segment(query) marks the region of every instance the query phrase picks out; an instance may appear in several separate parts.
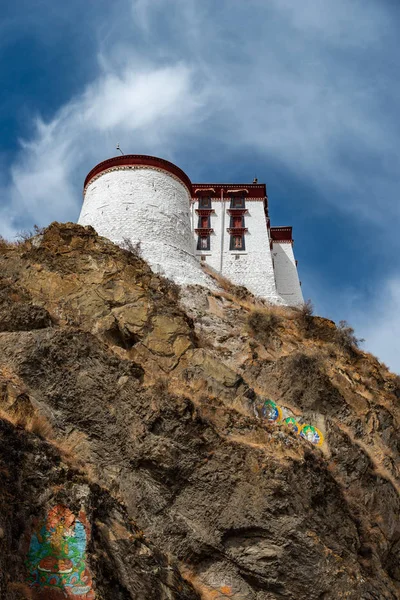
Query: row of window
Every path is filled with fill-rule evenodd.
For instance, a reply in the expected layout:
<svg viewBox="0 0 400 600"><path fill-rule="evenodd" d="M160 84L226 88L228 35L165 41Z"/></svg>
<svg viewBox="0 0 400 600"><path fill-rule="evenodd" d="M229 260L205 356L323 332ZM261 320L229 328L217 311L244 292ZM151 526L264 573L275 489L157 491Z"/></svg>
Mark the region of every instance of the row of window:
<svg viewBox="0 0 400 600"><path fill-rule="evenodd" d="M236 250L241 251L245 250L245 242L244 235L240 234L230 234L230 251ZM202 236L198 236L197 250L201 250L210 251L210 236Z"/></svg>
<svg viewBox="0 0 400 600"><path fill-rule="evenodd" d="M244 228L245 224L244 215L235 216L237 215L231 215L229 227L232 228ZM211 228L211 222L210 215L200 215L198 221L198 228L203 229L207 229Z"/></svg>
<svg viewBox="0 0 400 600"><path fill-rule="evenodd" d="M200 214L198 222L199 233L197 246L197 250L210 250L210 231L206 231L211 229L210 214L212 209L211 196L201 196L199 199L199 209L205 209L211 211L207 214ZM230 219L230 250L236 250L241 251L245 250L245 239L244 235L245 225L244 211L239 214L231 214ZM241 209L245 210L245 196L235 196L230 197L230 209Z"/></svg>
<svg viewBox="0 0 400 600"><path fill-rule="evenodd" d="M245 197L243 196L234 196L230 197L230 208L245 208ZM212 207L211 205L212 201L210 196L200 196L199 199L199 208L211 209Z"/></svg>

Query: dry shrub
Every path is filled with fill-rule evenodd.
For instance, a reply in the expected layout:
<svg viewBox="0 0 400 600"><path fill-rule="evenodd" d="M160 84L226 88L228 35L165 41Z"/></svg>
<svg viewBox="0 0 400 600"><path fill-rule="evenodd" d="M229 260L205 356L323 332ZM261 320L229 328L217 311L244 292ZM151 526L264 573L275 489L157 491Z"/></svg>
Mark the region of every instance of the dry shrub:
<svg viewBox="0 0 400 600"><path fill-rule="evenodd" d="M307 300L297 311L297 321L300 328L307 338L319 339L328 342L333 343L344 351L354 356L359 346L364 340L356 337L354 330L347 322L343 320L337 325L331 320L320 317L313 317L313 306L311 301Z"/></svg>
<svg viewBox="0 0 400 600"><path fill-rule="evenodd" d="M276 314L272 309L257 309L251 310L247 317L247 325L253 337L265 346L268 345L276 334L281 324L281 317Z"/></svg>
<svg viewBox="0 0 400 600"><path fill-rule="evenodd" d="M171 280L161 275L157 275L160 281L160 288L164 294L173 300L178 301L180 296L180 286Z"/></svg>
<svg viewBox="0 0 400 600"><path fill-rule="evenodd" d="M23 230L17 233L16 240L17 245L20 245L33 238L44 233L45 229L44 227L39 227L38 225L34 224L33 226L33 230Z"/></svg>
<svg viewBox="0 0 400 600"><path fill-rule="evenodd" d="M340 348L348 352L353 353L359 348L359 345L365 340L362 338L356 338L354 329L345 321L341 320L338 325L336 329L335 342Z"/></svg>
<svg viewBox="0 0 400 600"><path fill-rule="evenodd" d="M121 246L125 251L134 256L137 258L142 258L142 254L141 243L140 241L135 244L133 243L131 239L125 237Z"/></svg>
<svg viewBox="0 0 400 600"><path fill-rule="evenodd" d="M297 320L300 327L303 331L307 333L312 329L313 319L313 314L314 308L312 303L309 298L297 311Z"/></svg>
<svg viewBox="0 0 400 600"><path fill-rule="evenodd" d="M0 249L5 249L9 247L10 247L11 244L4 238L1 235L0 237Z"/></svg>

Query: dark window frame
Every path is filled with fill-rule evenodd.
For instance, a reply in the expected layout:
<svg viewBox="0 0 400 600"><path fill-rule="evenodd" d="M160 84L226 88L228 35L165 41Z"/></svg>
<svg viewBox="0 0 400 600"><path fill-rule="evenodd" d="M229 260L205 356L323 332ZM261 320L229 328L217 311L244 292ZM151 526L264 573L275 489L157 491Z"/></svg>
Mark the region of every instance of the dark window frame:
<svg viewBox="0 0 400 600"><path fill-rule="evenodd" d="M198 222L198 228L204 228L204 226L202 224L202 220L206 218L207 218L207 226L206 224L205 228L211 228L211 224L210 215L199 215Z"/></svg>
<svg viewBox="0 0 400 600"><path fill-rule="evenodd" d="M245 219L244 215L234 215L231 214L230 219L230 228L241 227L239 228L244 228L245 226ZM240 218L238 217L240 216L241 220L241 224L239 226L235 226L234 221L234 219Z"/></svg>
<svg viewBox="0 0 400 600"><path fill-rule="evenodd" d="M203 196L203 195L199 197L199 208L211 209L211 205L212 201L211 200L211 196Z"/></svg>
<svg viewBox="0 0 400 600"><path fill-rule="evenodd" d="M231 196L231 199L230 208L245 208L245 197L244 195L242 196Z"/></svg>
<svg viewBox="0 0 400 600"><path fill-rule="evenodd" d="M197 246L197 250L200 251L205 251L210 250L210 236L198 236ZM202 240L203 240L206 239L207 241L207 247L202 247L201 244Z"/></svg>
<svg viewBox="0 0 400 600"><path fill-rule="evenodd" d="M230 251L244 251L245 249L245 238L244 234L231 234L230 239ZM241 240L241 247L239 248L235 246L235 238L240 236Z"/></svg>

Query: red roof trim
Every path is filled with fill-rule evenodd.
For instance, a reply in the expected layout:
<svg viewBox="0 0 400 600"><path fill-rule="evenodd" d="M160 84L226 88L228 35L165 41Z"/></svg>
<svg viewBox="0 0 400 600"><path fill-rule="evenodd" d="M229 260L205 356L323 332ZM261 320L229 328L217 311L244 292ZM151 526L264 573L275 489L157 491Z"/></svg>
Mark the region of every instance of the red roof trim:
<svg viewBox="0 0 400 600"><path fill-rule="evenodd" d="M194 194L197 195L202 194L200 195L211 196L211 194L206 193L208 192L212 192L215 194L216 193L214 188L210 187L208 188L204 188L202 189L198 188L194 190Z"/></svg>
<svg viewBox="0 0 400 600"><path fill-rule="evenodd" d="M188 176L177 166L167 160L151 156L143 155L121 155L104 161L95 166L89 173L86 178L84 184L85 189L92 179L103 172L116 167L143 166L149 166L155 168L161 169L172 174L181 180L188 189L191 194L192 190L192 185Z"/></svg>
<svg viewBox="0 0 400 600"><path fill-rule="evenodd" d="M198 195L213 188L216 192L212 196L213 201L220 200L222 190L225 201L230 195L233 190L235 194L240 190L246 189L248 193L248 197L254 200L258 199L261 200L265 200L267 196L266 188L266 184L226 183L193 183L193 190L196 190L197 194L193 194L195 202L198 198Z"/></svg>
<svg viewBox="0 0 400 600"><path fill-rule="evenodd" d="M229 189L225 192L231 196L241 195L245 193L245 194L249 194L248 189L244 188L240 188L242 189Z"/></svg>
<svg viewBox="0 0 400 600"><path fill-rule="evenodd" d="M291 242L293 241L292 234L292 229L291 225L286 227L270 227L270 233L272 241L277 242Z"/></svg>

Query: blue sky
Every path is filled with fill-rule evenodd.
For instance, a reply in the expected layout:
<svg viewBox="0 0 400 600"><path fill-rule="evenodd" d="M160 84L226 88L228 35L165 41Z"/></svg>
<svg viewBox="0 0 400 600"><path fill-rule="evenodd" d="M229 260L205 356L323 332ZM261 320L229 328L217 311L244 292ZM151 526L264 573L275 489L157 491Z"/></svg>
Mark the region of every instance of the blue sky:
<svg viewBox="0 0 400 600"><path fill-rule="evenodd" d="M54 221L78 219L83 179L94 164L114 154L117 141L126 153L149 153L172 160L187 172L192 181L251 181L255 175L267 185L273 226L292 224L304 295L312 300L318 313L336 320L347 319L366 340L365 347L400 372L400 266L400 209L399 198L400 100L398 31L400 24L400 3L388 0L216 0L69 0L68 4L49 0L15 0L4 9L0 26L0 69L3 92L0 99L0 234L11 239L18 231Z"/></svg>

